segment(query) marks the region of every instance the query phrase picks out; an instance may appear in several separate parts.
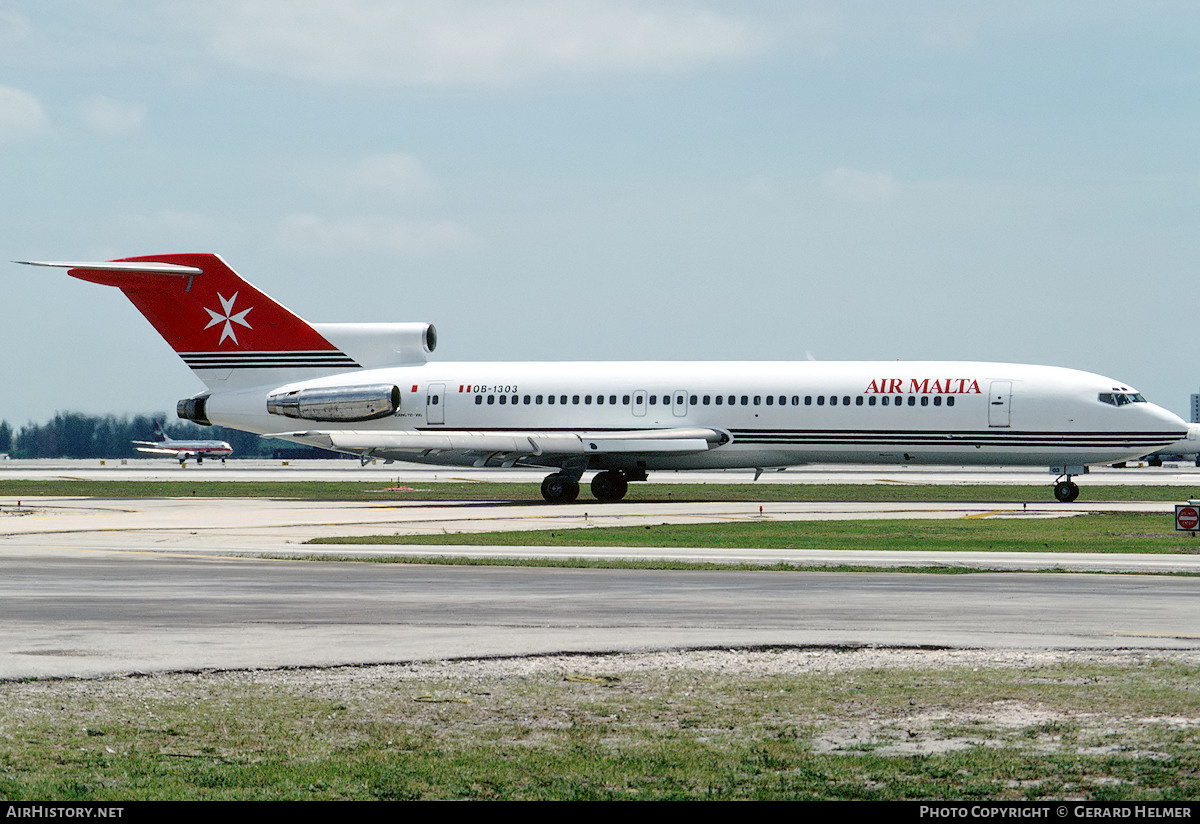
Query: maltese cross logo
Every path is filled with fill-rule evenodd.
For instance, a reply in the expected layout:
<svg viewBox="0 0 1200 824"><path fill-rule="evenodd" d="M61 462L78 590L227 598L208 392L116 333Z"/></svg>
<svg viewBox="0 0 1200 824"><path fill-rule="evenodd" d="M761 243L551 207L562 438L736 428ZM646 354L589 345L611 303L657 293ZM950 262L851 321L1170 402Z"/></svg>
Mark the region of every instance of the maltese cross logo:
<svg viewBox="0 0 1200 824"><path fill-rule="evenodd" d="M206 307L205 308L211 318L205 329L223 322L224 326L218 344L219 345L229 338L233 340L234 344L238 346L238 341L232 324L238 324L248 329L252 328L245 318L248 313L253 307L247 308L233 315L233 308L238 296L236 292L228 300L218 293L218 297L224 311L224 315Z"/></svg>

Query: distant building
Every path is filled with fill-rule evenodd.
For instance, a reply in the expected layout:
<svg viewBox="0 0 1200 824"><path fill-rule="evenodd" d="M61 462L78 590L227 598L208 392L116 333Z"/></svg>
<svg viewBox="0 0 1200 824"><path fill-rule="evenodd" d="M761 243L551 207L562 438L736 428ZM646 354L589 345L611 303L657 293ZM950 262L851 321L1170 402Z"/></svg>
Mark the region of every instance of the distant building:
<svg viewBox="0 0 1200 824"><path fill-rule="evenodd" d="M1195 423L1200 423L1200 394L1192 394L1190 407L1191 409L1190 422Z"/></svg>

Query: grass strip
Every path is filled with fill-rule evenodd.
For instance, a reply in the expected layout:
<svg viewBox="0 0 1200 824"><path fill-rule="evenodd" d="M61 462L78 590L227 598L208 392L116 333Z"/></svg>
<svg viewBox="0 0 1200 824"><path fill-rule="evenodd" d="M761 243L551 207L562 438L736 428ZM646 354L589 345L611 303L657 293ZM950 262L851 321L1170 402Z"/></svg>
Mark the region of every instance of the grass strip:
<svg viewBox="0 0 1200 824"><path fill-rule="evenodd" d="M702 547L784 549L966 551L1084 553L1200 553L1200 538L1173 531L1173 520L1169 514L1145 513L1092 513L1069 518L1009 518L788 521L763 520L697 524L666 524L638 526L419 535L384 535L311 539L308 544L406 545Z"/></svg>
<svg viewBox="0 0 1200 824"><path fill-rule="evenodd" d="M375 563L420 564L448 566L489 566L588 569L637 569L641 570L791 572L843 572L945 574L955 575L991 572L996 570L949 565L892 567L844 564L832 565L809 565L783 562L771 564L728 563L679 561L664 559L517 558L446 555L429 556L397 554L393 555L279 554L265 554L257 557L277 560L343 563ZM1180 575L1187 573L1165 573Z"/></svg>
<svg viewBox="0 0 1200 824"><path fill-rule="evenodd" d="M151 481L92 480L63 478L42 480L0 480L0 497L91 497L95 498L228 497L322 500L455 501L466 500L544 503L539 492L540 480L526 484L464 481L396 483L382 478L365 481L209 481L205 480ZM625 502L818 501L970 502L1041 503L1053 501L1050 481L1043 485L843 484L773 484L769 483L631 484ZM1080 502L1136 501L1183 501L1200 495L1200 490L1179 486L1086 486L1081 486Z"/></svg>
<svg viewBox="0 0 1200 824"><path fill-rule="evenodd" d="M349 668L340 670L175 674L139 678L0 684L4 745L0 753L0 797L8 801L410 799L963 799L1194 800L1200 796L1200 667L1193 656L1028 654L996 664L978 654L897 649L889 659L875 651L764 650L707 652Z"/></svg>

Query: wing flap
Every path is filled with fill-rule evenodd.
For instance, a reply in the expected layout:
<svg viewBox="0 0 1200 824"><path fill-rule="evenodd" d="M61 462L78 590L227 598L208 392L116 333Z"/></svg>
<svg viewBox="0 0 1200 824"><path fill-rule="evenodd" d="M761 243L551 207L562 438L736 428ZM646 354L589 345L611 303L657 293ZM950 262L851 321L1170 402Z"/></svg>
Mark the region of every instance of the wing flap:
<svg viewBox="0 0 1200 824"><path fill-rule="evenodd" d="M415 453L449 451L505 453L524 456L630 453L648 454L702 452L727 442L728 436L717 430L702 428L609 432L514 432L461 430L445 431L304 431L277 433L264 436L285 439L329 449L358 453L373 451Z"/></svg>

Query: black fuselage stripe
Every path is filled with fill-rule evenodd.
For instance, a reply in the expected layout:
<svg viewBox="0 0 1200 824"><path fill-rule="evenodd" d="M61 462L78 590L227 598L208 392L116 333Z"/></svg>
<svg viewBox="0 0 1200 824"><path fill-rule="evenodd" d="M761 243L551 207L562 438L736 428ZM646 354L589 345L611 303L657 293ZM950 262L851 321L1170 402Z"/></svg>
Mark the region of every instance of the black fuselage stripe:
<svg viewBox="0 0 1200 824"><path fill-rule="evenodd" d="M1001 432L979 431L968 432L904 431L900 432L860 431L807 431L806 437L769 437L760 433L739 435L739 430L729 430L734 437L732 444L743 445L821 447L881 447L918 449L980 447L1023 448L1080 448L1133 449L1163 446L1180 439L1183 432ZM530 434L585 431L590 433L671 431L660 427L633 428L621 427L502 427L465 430L450 428L424 426L417 429L423 432L510 432L516 434Z"/></svg>

